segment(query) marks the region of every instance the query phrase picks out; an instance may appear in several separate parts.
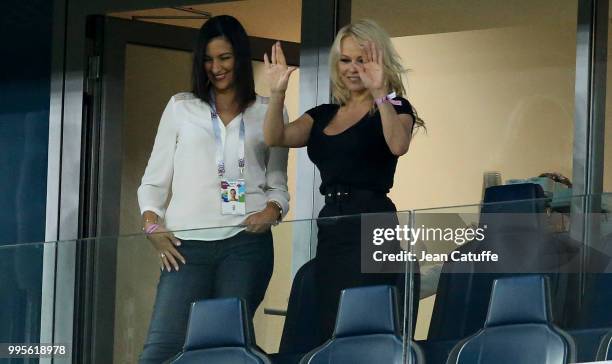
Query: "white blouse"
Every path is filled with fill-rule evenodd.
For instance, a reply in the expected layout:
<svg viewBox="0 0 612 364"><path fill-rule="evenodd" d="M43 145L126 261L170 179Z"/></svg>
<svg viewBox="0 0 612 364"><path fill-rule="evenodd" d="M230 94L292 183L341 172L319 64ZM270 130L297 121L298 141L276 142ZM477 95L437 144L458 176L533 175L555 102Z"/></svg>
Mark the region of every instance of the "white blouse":
<svg viewBox="0 0 612 364"><path fill-rule="evenodd" d="M209 105L190 93L179 93L171 98L163 112L153 147L138 193L138 199L141 213L148 210L164 219L166 228L182 239L211 241L230 237L243 230L245 226L239 226L248 215L264 209L268 201L276 201L282 206L283 214L287 214L289 197L287 186L287 171L288 149L266 146L263 137L263 124L268 99L258 96L255 102L225 126L219 117L226 173L224 177L230 179L240 178L238 163L240 118L244 116L245 130L245 162L244 177L246 184L246 216L221 214L221 198L220 183L215 160L216 146ZM284 117L286 123L289 119L285 110Z"/></svg>

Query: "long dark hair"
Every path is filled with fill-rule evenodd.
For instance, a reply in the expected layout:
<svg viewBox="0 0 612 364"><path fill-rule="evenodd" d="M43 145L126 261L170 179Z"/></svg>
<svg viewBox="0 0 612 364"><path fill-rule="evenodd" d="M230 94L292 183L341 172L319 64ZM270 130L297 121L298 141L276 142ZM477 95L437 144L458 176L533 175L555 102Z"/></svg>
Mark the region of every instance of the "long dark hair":
<svg viewBox="0 0 612 364"><path fill-rule="evenodd" d="M235 60L234 67L234 83L236 90L236 98L241 110L244 111L256 98L252 65L251 62L251 52L249 38L244 28L236 18L228 15L222 15L213 17L204 23L200 29L194 52L193 60L192 79L192 92L200 99L210 104L211 100L210 94L212 86L204 67L204 62L206 55L206 49L209 42L215 38L220 37L224 37L232 46Z"/></svg>

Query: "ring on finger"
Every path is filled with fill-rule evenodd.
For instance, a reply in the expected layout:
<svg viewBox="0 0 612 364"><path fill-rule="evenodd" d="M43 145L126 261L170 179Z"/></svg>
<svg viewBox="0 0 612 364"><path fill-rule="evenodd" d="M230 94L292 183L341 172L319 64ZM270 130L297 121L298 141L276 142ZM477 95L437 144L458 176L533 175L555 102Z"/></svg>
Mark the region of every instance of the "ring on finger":
<svg viewBox="0 0 612 364"><path fill-rule="evenodd" d="M160 253L160 258L162 259L166 257L167 256L163 253Z"/></svg>

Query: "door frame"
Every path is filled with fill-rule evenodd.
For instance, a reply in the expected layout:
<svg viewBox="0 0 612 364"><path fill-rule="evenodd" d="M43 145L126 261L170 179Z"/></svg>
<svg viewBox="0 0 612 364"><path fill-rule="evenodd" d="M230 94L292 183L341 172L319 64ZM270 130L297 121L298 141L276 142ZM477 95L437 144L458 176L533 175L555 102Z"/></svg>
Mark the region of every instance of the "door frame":
<svg viewBox="0 0 612 364"><path fill-rule="evenodd" d="M124 98L126 51L129 43L191 52L198 34L197 29L107 17L97 16L89 19L90 23L97 23L101 25L95 41L99 46L95 53L89 56L94 67L99 67L98 72L89 72L89 80L98 76L100 85L92 88L94 104L98 104L85 122L94 142L85 144L84 159L91 161L91 168L86 169L83 178L83 184L91 186L81 199L90 203L82 207L81 215L89 218L83 222L83 233L93 237L110 237L92 240L85 244L80 244L81 260L85 262L79 276L91 276L76 287L76 297L82 303L76 310L75 356L79 362L98 363L113 363L114 345L117 251L120 218L119 209L121 201L122 135L124 120Z"/></svg>

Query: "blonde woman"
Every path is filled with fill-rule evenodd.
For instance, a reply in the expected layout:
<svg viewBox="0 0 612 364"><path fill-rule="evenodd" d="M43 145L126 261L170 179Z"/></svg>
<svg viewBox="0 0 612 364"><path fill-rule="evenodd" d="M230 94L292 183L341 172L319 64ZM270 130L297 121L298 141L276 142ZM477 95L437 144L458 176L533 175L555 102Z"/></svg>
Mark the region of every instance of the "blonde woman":
<svg viewBox="0 0 612 364"><path fill-rule="evenodd" d="M295 68L287 67L281 46L278 42L272 47L270 59L264 55L266 73L271 89L271 96L264 123L264 139L269 146L306 147L310 158L320 171L322 180L320 191L325 197L325 205L319 214L319 218L377 212L396 212L396 207L387 195L392 185L398 158L408 152L415 124L423 127L423 122L416 116L411 105L403 96L405 92L401 79L403 68L387 33L372 20L362 20L341 28L335 39L330 54L330 67L333 103L320 105L308 111L296 120L286 126L283 122L283 105L289 77ZM359 216L332 221L324 219L319 220L318 240L316 264L321 336L322 341L330 337L333 330L340 291L348 287L381 284L396 284L397 274L361 274Z"/></svg>

